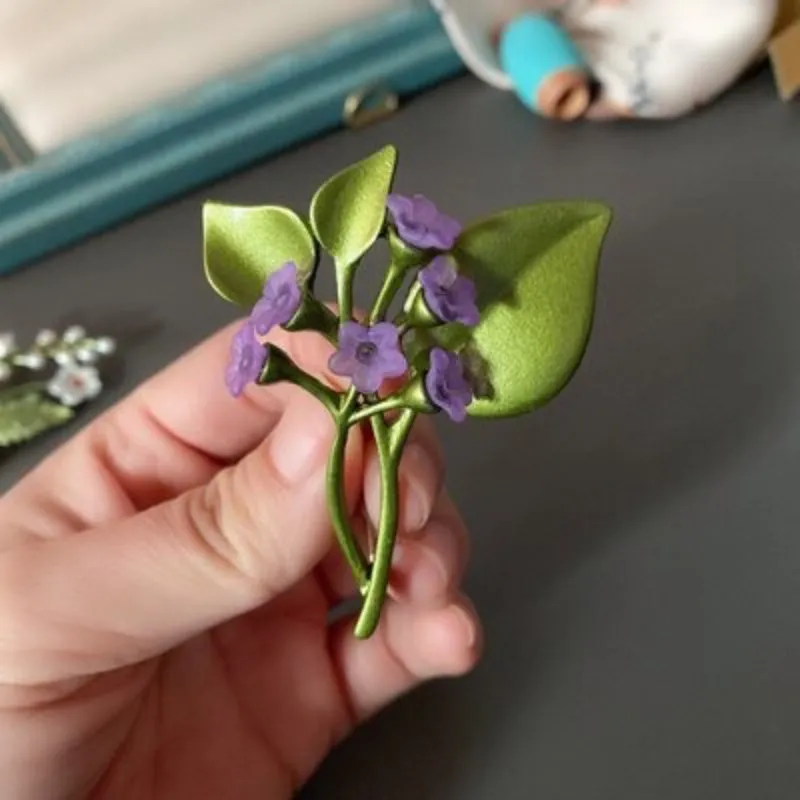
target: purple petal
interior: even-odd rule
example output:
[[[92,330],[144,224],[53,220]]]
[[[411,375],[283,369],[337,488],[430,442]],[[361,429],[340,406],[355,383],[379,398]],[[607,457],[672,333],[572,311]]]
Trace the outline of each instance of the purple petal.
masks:
[[[366,365],[359,363],[354,371],[352,375],[353,384],[360,393],[367,394],[372,394],[378,391],[383,380],[384,376],[378,365],[374,364]]]
[[[436,230],[431,228],[425,228],[418,238],[418,248],[427,250],[434,249],[440,250],[444,249],[441,244],[441,239]]]
[[[425,293],[431,292],[435,292],[441,284],[437,274],[430,266],[421,269],[418,275],[418,279]]]
[[[431,350],[430,355],[430,366],[431,372],[442,373],[446,370],[450,363],[450,354],[444,349],[436,347]]]
[[[267,298],[263,298],[256,303],[250,314],[249,320],[255,332],[262,337],[266,336],[276,324],[276,316],[271,303]]]
[[[453,421],[462,422],[466,417],[466,408],[471,403],[473,396],[472,389],[464,374],[464,366],[459,356],[439,348],[434,348],[430,354],[430,366],[425,378],[425,388],[431,403],[447,413]]]
[[[388,195],[387,200],[387,207],[392,216],[395,221],[408,215],[413,211],[413,203],[412,199],[403,195],[393,193]]]
[[[467,278],[458,274],[454,266],[445,257],[441,256],[432,261],[419,275],[426,303],[432,312],[443,322],[460,322],[466,325],[476,325],[479,319],[479,312],[475,301],[477,292],[473,282]]]
[[[358,365],[358,363],[352,354],[338,350],[329,358],[328,365],[329,369],[335,374],[344,377],[352,377]]]
[[[399,338],[399,331],[397,327],[391,323],[385,322],[374,324],[368,331],[368,339],[377,346],[379,350],[386,348],[398,347]]]
[[[229,366],[226,371],[225,376],[225,383],[229,392],[234,398],[238,398],[242,393],[245,386],[245,382],[237,371]]]
[[[356,322],[350,321],[346,321],[340,326],[339,337],[339,350],[354,355],[358,345],[370,341],[369,334],[369,329]]]
[[[433,248],[444,251],[451,250],[457,239],[461,229],[459,224],[455,220],[442,216],[437,220],[436,227],[431,227],[428,232],[429,248]]]
[[[443,256],[438,256],[431,265],[435,269],[435,273],[441,285],[446,288],[452,287],[459,279],[459,275],[455,267],[447,257]]]
[[[295,262],[289,261],[280,268],[271,274],[265,281],[263,293],[264,296],[274,295],[279,289],[290,286],[297,286],[297,268]]]
[[[411,199],[413,210],[414,218],[427,227],[431,227],[437,225],[440,214],[439,210],[434,203],[423,195],[419,194],[414,194]]]
[[[452,285],[452,287],[460,302],[475,302],[477,297],[477,288],[474,282],[470,279],[462,275],[458,275]]]
[[[478,307],[473,305],[474,306],[463,306],[459,314],[458,322],[467,327],[476,327],[480,321],[480,313]]]
[[[466,405],[462,402],[457,402],[453,401],[446,411],[453,422],[460,423],[464,422],[467,417]]]
[[[247,384],[256,380],[260,374],[268,355],[268,349],[258,341],[252,323],[248,320],[236,333],[231,343],[228,362],[225,372],[225,382],[229,391],[234,397],[238,397],[244,390]]]
[[[446,257],[440,255],[435,258],[424,268],[419,272],[419,279],[424,288],[437,289],[440,287],[450,287],[457,277],[457,272],[453,266]]]
[[[400,237],[409,244],[420,249],[431,249],[450,250],[461,231],[461,225],[455,220],[441,213],[433,202],[419,194],[409,197],[391,194],[386,202]]]
[[[439,231],[441,236],[448,241],[447,249],[451,249],[460,235],[463,229],[461,223],[455,219],[445,215],[441,215],[439,222]]]
[[[474,283],[470,280],[463,277],[459,277],[451,290],[451,295],[453,299],[453,303],[457,311],[457,321],[468,326],[473,326],[477,325],[480,319],[480,313],[476,301],[477,292]]]
[[[288,262],[268,278],[263,289],[262,299],[256,304],[272,310],[272,325],[284,325],[290,321],[301,305],[302,296],[297,277],[297,268],[294,262]]]
[[[408,368],[408,361],[399,349],[392,351],[381,351],[378,363],[384,378],[390,378],[399,377],[405,374]]]

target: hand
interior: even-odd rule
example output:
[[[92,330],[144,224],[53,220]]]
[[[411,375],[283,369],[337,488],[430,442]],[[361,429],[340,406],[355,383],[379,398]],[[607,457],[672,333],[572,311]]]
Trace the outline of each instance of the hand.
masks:
[[[324,471],[334,427],[326,410],[294,386],[257,387],[238,401],[226,395],[222,378],[231,331],[225,330],[150,381],[27,476],[0,501],[0,767],[4,800],[50,800],[85,797],[145,800],[289,798],[336,743],[355,726],[422,681],[469,671],[479,655],[480,631],[474,612],[456,590],[466,561],[466,532],[443,488],[441,455],[428,423],[415,428],[401,468],[401,527],[394,584],[398,602],[387,603],[377,634],[364,642],[353,639],[351,619],[328,625],[328,610],[353,591],[353,583],[333,543],[324,493]],[[345,466],[348,496],[356,519],[374,517],[379,509],[377,460],[367,436],[354,431]],[[320,374],[329,352],[316,336],[297,335],[279,342],[305,368]]]

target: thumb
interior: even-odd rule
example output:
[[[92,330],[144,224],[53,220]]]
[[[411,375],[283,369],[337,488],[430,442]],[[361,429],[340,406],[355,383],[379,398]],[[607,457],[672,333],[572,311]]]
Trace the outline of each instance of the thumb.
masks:
[[[0,555],[0,649],[0,682],[37,683],[93,674],[153,657],[208,628],[260,606],[304,577],[330,548],[332,536],[325,494],[325,470],[334,432],[333,420],[317,401],[298,392],[269,438],[236,465],[220,472],[208,484],[123,521],[75,535],[15,548]],[[347,449],[345,471],[348,498],[353,505],[361,484],[362,443],[354,429]]]

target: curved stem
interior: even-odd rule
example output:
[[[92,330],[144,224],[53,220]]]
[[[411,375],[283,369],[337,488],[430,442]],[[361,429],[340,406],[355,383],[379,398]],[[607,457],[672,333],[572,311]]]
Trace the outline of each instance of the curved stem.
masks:
[[[339,412],[339,406],[340,394],[321,383],[320,381],[302,370],[299,369],[288,378],[296,385],[303,389],[314,397],[336,418]]]
[[[381,416],[372,417],[371,421],[379,458],[381,477],[381,508],[375,557],[363,606],[355,627],[356,638],[368,639],[376,630],[387,593],[399,515],[399,466],[404,444],[417,413],[406,409],[390,429]]]
[[[372,417],[379,414],[381,415],[389,411],[395,410],[404,406],[404,400],[402,396],[398,395],[391,395],[370,405],[366,405],[354,413],[349,417],[348,424],[352,425]]]
[[[361,549],[350,525],[345,488],[345,461],[346,447],[349,429],[348,418],[357,400],[357,391],[351,388],[343,398],[340,406],[335,413],[336,433],[328,462],[326,481],[326,492],[331,521],[339,546],[352,572],[358,588],[362,593],[366,592],[369,581],[369,564]]]
[[[344,483],[344,467],[347,438],[347,429],[340,426],[337,431],[328,461],[326,488],[330,517],[340,549],[352,572],[360,592],[365,592],[369,582],[369,565],[350,527]]]
[[[374,324],[382,320],[385,316],[394,298],[402,285],[406,272],[406,266],[396,261],[392,261],[387,271],[386,277],[377,298],[376,299],[370,314],[369,323]]]
[[[389,430],[391,454],[393,458],[400,459],[404,445],[418,413],[416,409],[407,409],[391,426]]]
[[[325,305],[321,303],[312,296],[307,295],[303,298],[301,306],[295,316],[286,327],[288,331],[313,331],[318,333],[335,345],[337,341],[339,329],[339,318]]]
[[[324,384],[318,379],[298,366],[282,349],[272,344],[268,358],[257,382],[261,385],[267,385],[285,381],[293,384],[304,390],[319,401],[331,414],[338,421],[339,408],[342,395]]]

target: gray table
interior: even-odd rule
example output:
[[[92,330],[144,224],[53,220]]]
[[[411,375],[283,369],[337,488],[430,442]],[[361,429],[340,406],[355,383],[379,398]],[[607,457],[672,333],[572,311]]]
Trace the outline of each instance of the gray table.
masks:
[[[486,622],[488,651],[480,668],[466,680],[432,684],[400,702],[336,751],[303,795],[306,800],[535,798],[557,800],[793,800],[800,796],[800,196],[800,107],[780,104],[768,75],[761,73],[708,111],[672,124],[560,127],[539,122],[505,96],[464,78],[421,97],[381,126],[319,140],[147,216],[1,282],[0,313],[3,325],[30,334],[39,326],[76,320],[128,339],[110,402],[232,316],[207,288],[200,270],[200,202],[204,195],[231,202],[304,204],[315,186],[331,171],[393,140],[401,150],[400,189],[426,192],[465,221],[502,206],[539,199],[588,197],[607,200],[617,209],[602,276],[596,332],[584,368],[559,401],[531,418],[442,431],[453,464],[449,482],[470,523],[476,546],[468,586]],[[67,433],[28,447],[2,465],[5,487]]]

